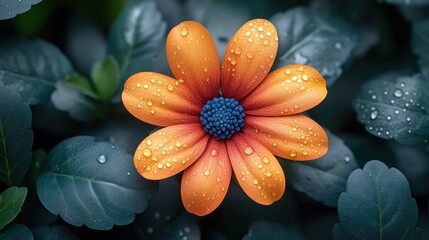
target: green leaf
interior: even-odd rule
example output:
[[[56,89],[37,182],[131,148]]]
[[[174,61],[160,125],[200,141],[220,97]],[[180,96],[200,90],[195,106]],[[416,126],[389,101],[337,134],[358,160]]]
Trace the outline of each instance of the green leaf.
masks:
[[[348,178],[346,192],[341,194],[338,203],[338,210],[339,222],[334,227],[334,239],[408,239],[420,239],[420,231],[416,227],[418,216],[418,211],[415,199],[411,198],[411,194],[408,182],[404,175],[398,170],[394,168],[389,169],[385,164],[380,161],[374,160],[367,163],[364,168],[355,170]]]
[[[107,100],[113,97],[119,86],[119,81],[120,75],[117,63],[113,57],[108,57],[101,63],[95,64],[92,70],[91,76],[94,84],[95,89],[98,94],[99,98],[103,100]]]
[[[175,239],[179,240],[186,239],[201,239],[201,234],[199,226],[197,217],[189,214],[182,214],[171,222],[171,223],[165,226],[164,232],[159,235],[154,239],[166,240],[170,240]]]
[[[380,2],[384,2],[390,4],[398,5],[409,6],[428,6],[429,4],[429,0],[377,0]]]
[[[60,215],[63,220],[72,225],[77,226],[85,225],[90,228],[98,230],[110,230],[114,225],[125,225],[133,222],[135,214],[143,212],[146,208],[149,200],[154,194],[157,188],[157,182],[144,180],[137,172],[133,163],[133,157],[120,148],[104,142],[96,142],[93,137],[80,136],[64,140],[49,152],[44,165],[46,172],[37,179],[37,190],[39,198],[44,206],[53,214]]]
[[[67,112],[73,118],[79,121],[91,121],[102,118],[103,114],[103,110],[95,100],[86,96],[81,92],[74,87],[71,86],[64,81],[59,81],[56,86],[56,90],[51,94],[51,100],[56,109]]]
[[[27,226],[19,224],[16,224],[9,227],[0,233],[0,239],[5,240],[33,240],[33,236],[31,231]]]
[[[267,239],[274,240],[282,240],[286,239],[301,240],[305,239],[302,233],[293,227],[289,227],[279,223],[275,223],[266,221],[260,221],[253,223],[250,227],[249,231],[246,236],[243,237],[243,240],[263,240]]]
[[[418,62],[421,72],[425,78],[427,83],[429,82],[429,19],[414,23],[412,27],[412,43],[413,51],[419,58]],[[425,85],[429,88],[429,84]]]
[[[18,0],[20,1],[12,0],[1,0],[0,3],[0,20],[9,19],[14,17],[19,14],[23,13],[31,9],[32,5],[34,5],[39,3],[43,0],[22,0],[24,1]]]
[[[56,82],[64,79],[68,76],[73,74],[73,70],[71,65],[67,58],[62,54],[58,48],[43,40],[37,39],[32,41],[21,38],[13,38],[0,41],[0,82],[14,87],[20,92],[24,102],[31,105],[41,103],[47,100],[55,88]]]
[[[3,191],[0,195],[0,229],[4,228],[7,224],[8,224],[18,215],[25,200],[27,193],[27,188],[23,187],[21,188],[15,187],[11,187]]]
[[[79,91],[85,95],[93,98],[96,99],[99,97],[95,94],[90,82],[87,78],[77,73],[73,75],[66,78],[65,82]]]
[[[25,175],[30,167],[32,157],[31,152],[33,141],[33,133],[31,129],[32,116],[30,108],[27,104],[23,104],[20,94],[13,88],[5,86],[0,82],[0,180],[10,186],[19,183]]]
[[[329,150],[324,156],[316,160],[310,161],[304,161],[300,162],[296,161],[287,161],[285,169],[289,181],[295,189],[305,193],[312,198],[316,200],[321,201],[326,205],[335,207],[341,193],[345,191],[347,178],[351,172],[357,168],[356,162],[352,152],[344,143],[343,140],[326,130],[329,141]]]
[[[274,68],[277,68],[291,64],[304,64],[309,65],[317,69],[325,78],[328,86],[332,85],[342,73],[342,67],[349,59],[353,50],[355,49],[359,42],[360,36],[359,30],[352,24],[342,19],[336,18],[324,19],[318,18],[307,8],[301,7],[297,7],[283,13],[274,15],[271,19],[272,23],[276,26],[278,32],[279,46],[277,57]]]
[[[155,60],[161,48],[165,43],[163,40],[166,30],[166,23],[162,20],[160,12],[157,9],[154,1],[135,0],[128,3],[122,10],[117,18],[112,25],[109,36],[108,47],[108,55],[112,55],[117,61],[120,69],[121,77],[123,81],[133,74],[150,69],[154,66]]]
[[[45,226],[39,227],[32,229],[33,235],[35,240],[54,240],[58,239],[59,240],[78,240],[79,238],[71,233],[69,229],[65,226],[60,225],[50,226]]]
[[[400,143],[407,145],[420,146],[424,146],[428,147],[429,131],[429,100],[427,96],[429,89],[425,87],[425,83],[420,74],[409,77],[393,77],[389,74],[382,75],[367,83],[363,86],[354,103],[354,108],[357,114],[357,120],[366,125],[366,130],[376,136],[386,139],[394,139]]]

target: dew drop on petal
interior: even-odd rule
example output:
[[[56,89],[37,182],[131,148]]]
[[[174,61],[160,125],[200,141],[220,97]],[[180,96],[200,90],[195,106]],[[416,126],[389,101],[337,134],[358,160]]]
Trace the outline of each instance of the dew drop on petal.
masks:
[[[253,153],[254,152],[252,147],[248,146],[244,149],[244,153],[247,155],[249,155]]]
[[[403,93],[402,90],[398,89],[396,89],[395,91],[394,89],[393,95],[398,98],[402,97]]]
[[[183,36],[186,36],[188,33],[188,28],[187,27],[183,27],[181,30],[180,34]]]
[[[255,185],[258,184],[258,180],[256,179],[254,179],[253,182]]]
[[[150,149],[149,148],[145,148],[143,151],[143,155],[146,157],[152,156],[151,155],[152,153]]]
[[[205,170],[204,174],[205,176],[209,176],[210,175],[210,171],[209,170]]]
[[[163,163],[159,162],[157,165],[157,168],[162,169],[164,167]]]
[[[217,150],[216,149],[212,149],[211,152],[211,156],[215,157],[216,155],[217,157]]]

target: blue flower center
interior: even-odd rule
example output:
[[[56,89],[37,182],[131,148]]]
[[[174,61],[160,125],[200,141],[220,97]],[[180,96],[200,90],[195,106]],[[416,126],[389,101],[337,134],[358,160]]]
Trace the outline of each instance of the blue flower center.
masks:
[[[216,97],[211,100],[207,101],[203,108],[201,112],[200,120],[206,132],[214,136],[217,140],[230,139],[234,134],[236,132],[240,131],[244,126],[244,119],[245,115],[243,111],[243,107],[234,99],[230,98]]]

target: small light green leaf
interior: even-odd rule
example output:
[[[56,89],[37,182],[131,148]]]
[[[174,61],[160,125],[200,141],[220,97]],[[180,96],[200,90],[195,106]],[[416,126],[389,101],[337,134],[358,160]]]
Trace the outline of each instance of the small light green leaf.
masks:
[[[154,1],[136,0],[128,3],[122,10],[117,18],[112,25],[109,36],[108,49],[108,55],[113,56],[117,61],[119,66],[122,82],[133,74],[150,69],[154,66],[155,60],[161,48],[165,43],[163,40],[166,30],[166,23],[162,20],[160,12],[157,9]]]
[[[342,19],[336,18],[324,19],[318,18],[307,8],[301,7],[297,7],[283,13],[274,15],[271,19],[272,23],[276,26],[278,32],[279,46],[277,57],[274,68],[277,68],[291,64],[304,64],[309,65],[317,69],[325,78],[328,86],[332,85],[335,81],[342,73],[342,67],[349,59],[353,50],[355,49],[359,42],[360,36],[359,30],[352,24]]]
[[[4,228],[7,224],[8,224],[18,215],[25,200],[27,193],[27,188],[23,187],[21,188],[15,187],[11,187],[3,191],[0,195],[0,229]]]
[[[43,0],[18,0],[20,1],[12,0],[0,0],[0,20],[8,19],[13,18],[17,15],[26,12],[31,9],[32,5],[34,5],[39,3]]]
[[[109,230],[115,225],[125,225],[132,222],[136,213],[141,213],[146,209],[148,202],[157,190],[157,182],[145,180],[137,173],[133,163],[133,157],[120,148],[104,142],[96,142],[93,137],[80,136],[64,140],[49,152],[44,165],[46,172],[37,179],[37,190],[39,198],[44,206],[53,214],[60,215],[63,220],[74,226],[80,226],[85,225],[90,228],[98,230]]]
[[[99,98],[103,100],[107,100],[113,97],[119,86],[119,81],[120,75],[117,63],[113,57],[107,57],[102,63],[98,63],[94,65],[91,75],[94,86]]]
[[[32,229],[33,235],[35,240],[78,240],[79,238],[71,233],[70,234],[70,229],[69,229],[65,226],[59,225],[56,225],[52,226],[45,226],[34,228]]]
[[[296,161],[287,161],[285,169],[289,181],[295,189],[305,193],[312,198],[316,200],[321,201],[328,206],[336,206],[340,194],[345,191],[347,178],[351,172],[357,168],[357,164],[351,150],[344,144],[343,140],[326,130],[328,136],[329,144],[328,152],[322,157],[316,160],[310,161],[304,161],[300,162]]]
[[[375,78],[363,86],[354,103],[354,108],[357,114],[357,120],[366,125],[366,130],[376,136],[387,139],[394,139],[400,143],[407,145],[420,146],[429,146],[428,140],[429,138],[429,100],[427,96],[429,89],[425,87],[424,81],[421,75],[415,75],[411,77],[393,77],[388,73]]]
[[[62,54],[58,48],[45,41],[38,39],[32,41],[21,38],[13,38],[0,41],[0,81],[7,85],[15,87],[20,93],[24,102],[31,105],[41,103],[47,100],[55,88],[56,82],[64,79],[68,76],[73,74],[73,69],[68,59]]]
[[[415,199],[411,198],[411,194],[408,182],[404,175],[398,170],[394,168],[389,169],[385,164],[376,160],[367,163],[363,169],[358,169],[352,172],[347,181],[346,192],[341,194],[338,203],[338,212],[339,222],[333,228],[334,238],[343,240],[348,239],[387,239],[420,239],[420,231],[416,227],[418,216],[418,211]]]
[[[289,227],[279,223],[275,223],[266,221],[260,221],[253,223],[250,227],[249,232],[243,238],[243,240],[263,240],[267,239],[274,240],[282,240],[286,239],[301,240],[305,239],[302,233],[293,227]]]
[[[64,81],[67,83],[71,86],[75,88],[85,95],[96,99],[99,97],[95,94],[90,82],[87,78],[77,73],[74,74],[74,75],[67,77],[68,78]]]
[[[15,224],[5,229],[4,231],[0,232],[0,239],[5,240],[33,240],[33,236],[31,231],[27,226],[19,224]]]
[[[414,23],[412,27],[412,45],[414,53],[419,57],[418,63],[422,74],[425,78],[427,83],[429,83],[429,19]],[[428,89],[429,88],[429,84],[427,84]]]
[[[429,6],[429,0],[377,0],[380,2],[384,2],[390,4],[396,5],[411,6]]]
[[[92,121],[103,117],[103,110],[95,100],[86,96],[81,92],[74,87],[71,86],[64,81],[61,81],[56,84],[56,89],[51,96],[51,100],[54,106],[59,110],[68,112],[71,117],[77,120],[82,121]]]
[[[30,107],[26,104],[23,104],[20,94],[13,87],[4,86],[0,81],[0,180],[10,186],[18,184],[25,175],[30,167],[32,159],[31,151],[33,142],[33,133],[31,129],[32,116]]]

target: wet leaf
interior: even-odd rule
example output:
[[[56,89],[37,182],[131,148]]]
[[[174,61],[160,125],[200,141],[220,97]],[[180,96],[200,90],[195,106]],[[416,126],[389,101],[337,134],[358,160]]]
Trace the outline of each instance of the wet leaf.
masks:
[[[23,104],[21,96],[13,87],[5,86],[0,81],[0,180],[10,186],[13,185],[17,185],[23,178],[28,171],[30,167],[32,159],[32,155],[31,151],[33,143],[33,133],[31,129],[32,115],[30,108],[27,104]]]
[[[18,90],[22,96],[23,102],[31,105],[41,103],[47,100],[55,88],[56,82],[64,80],[69,76],[73,74],[73,70],[69,61],[61,52],[57,47],[43,40],[38,39],[34,40],[29,40],[21,38],[10,38],[5,40],[0,41],[0,81],[9,86],[12,86]]]
[[[345,191],[347,178],[352,171],[357,168],[357,164],[351,150],[344,144],[343,140],[326,130],[328,136],[329,144],[328,152],[322,157],[316,160],[310,161],[304,161],[300,162],[296,161],[287,161],[285,169],[289,181],[295,189],[305,193],[312,198],[316,200],[321,201],[328,206],[336,206],[340,194]]]
[[[275,64],[274,69],[287,65],[294,64],[304,64],[309,65],[317,69],[325,78],[328,86],[333,84],[338,77],[342,74],[344,64],[348,61],[359,42],[360,36],[359,30],[352,24],[342,19],[332,17],[328,19],[317,18],[308,8],[301,7],[297,7],[282,13],[274,15],[271,20],[277,29],[279,38],[279,47]]]
[[[148,202],[154,194],[157,188],[157,182],[144,180],[136,171],[133,164],[133,158],[122,149],[107,143],[94,141],[93,137],[79,136],[65,140],[52,149],[47,156],[44,167],[46,172],[37,179],[37,191],[42,204],[53,214],[60,215],[63,220],[72,225],[77,226],[85,225],[90,228],[98,230],[109,230],[115,225],[125,225],[132,222],[136,213],[141,213],[146,209]]]
[[[429,19],[414,23],[412,27],[412,45],[414,53],[419,57],[418,63],[422,74],[426,80],[426,87],[429,87]]]
[[[363,169],[358,169],[352,172],[347,181],[346,193],[342,193],[338,201],[338,210],[339,222],[333,228],[334,239],[420,239],[420,231],[416,227],[418,216],[418,211],[415,199],[411,198],[411,194],[408,182],[404,175],[398,170],[394,168],[389,169],[385,164],[376,160],[367,163]]]
[[[0,20],[9,19],[14,17],[19,14],[23,13],[31,9],[32,5],[34,5],[39,3],[43,0],[18,0],[20,1],[12,0],[3,0],[1,1],[0,2]]]
[[[33,240],[33,236],[31,231],[27,226],[19,224],[15,224],[5,229],[4,231],[0,232],[0,239],[5,240]]]
[[[186,213],[181,215],[175,219],[169,224],[165,226],[164,231],[161,235],[156,237],[156,239],[168,240],[175,239],[179,240],[188,239],[201,239],[201,235],[198,222],[198,218],[195,216]]]
[[[427,96],[429,89],[425,87],[425,83],[421,75],[416,75],[409,77],[398,77],[394,78],[389,74],[377,77],[364,85],[354,102],[354,108],[357,114],[357,120],[365,125],[367,131],[376,136],[386,139],[394,139],[400,143],[408,145],[428,147],[429,131],[429,99]]]
[[[155,61],[160,49],[165,43],[163,40],[166,30],[166,25],[162,18],[153,1],[136,0],[128,3],[122,10],[117,18],[111,26],[108,43],[108,55],[112,55],[117,61],[119,66],[121,77],[123,81],[133,74],[150,69],[154,66]]]
[[[21,188],[15,187],[11,187],[3,191],[0,195],[0,229],[1,229],[11,222],[19,213],[24,202],[27,194],[27,188],[23,187]]]
[[[270,222],[266,221],[260,221],[253,223],[250,227],[249,232],[243,238],[243,240],[263,240],[267,239],[274,240],[292,239],[297,240],[305,240],[304,235],[298,230],[292,227],[283,225],[284,224]]]

